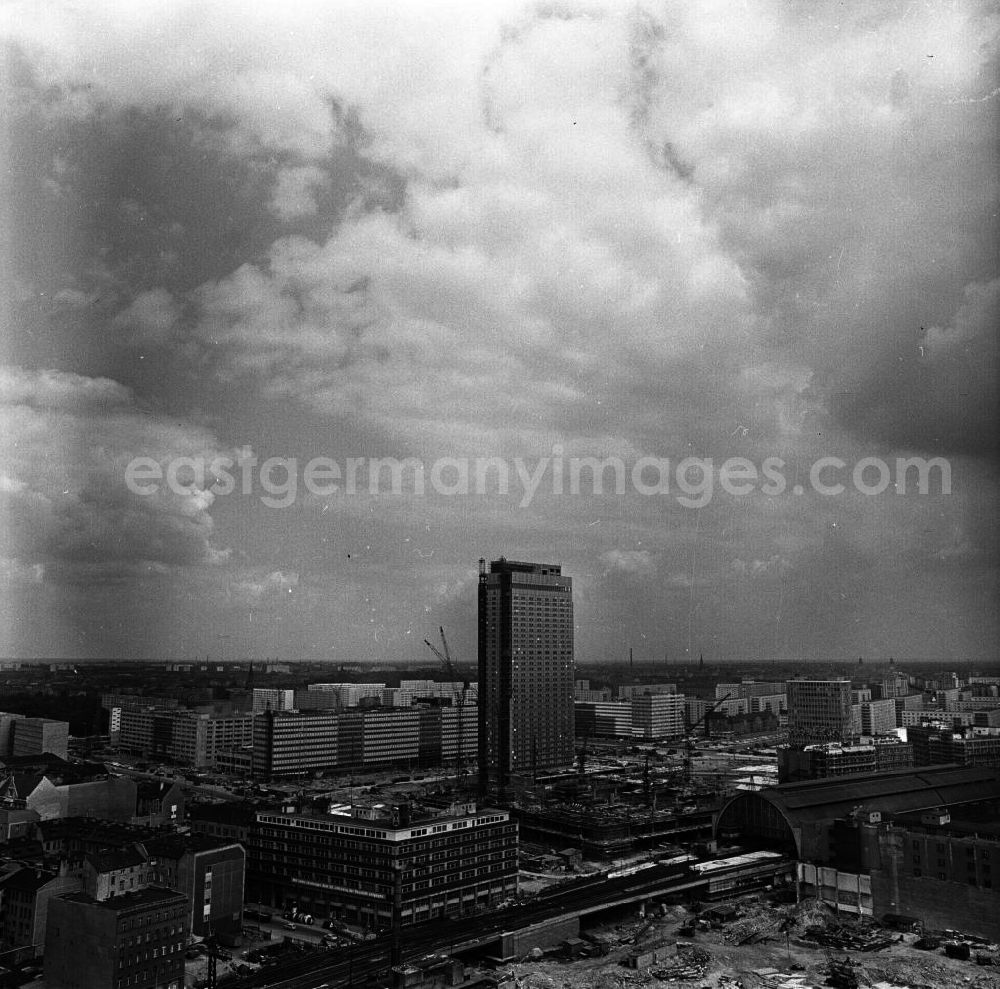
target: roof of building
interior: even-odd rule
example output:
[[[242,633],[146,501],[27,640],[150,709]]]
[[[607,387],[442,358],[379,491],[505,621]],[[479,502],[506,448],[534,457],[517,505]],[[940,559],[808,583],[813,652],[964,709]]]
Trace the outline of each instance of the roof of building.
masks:
[[[0,889],[5,891],[12,890],[18,890],[28,892],[35,892],[57,877],[55,873],[28,867],[23,867],[9,874],[0,879]]]
[[[108,873],[136,867],[145,863],[146,857],[138,847],[134,845],[116,848],[106,848],[99,851],[89,853],[84,857],[94,868],[98,873]]]
[[[166,795],[172,790],[180,786],[180,781],[172,778],[167,780],[157,780],[145,778],[141,778],[136,781],[137,785],[137,798],[146,800],[160,798]]]
[[[89,904],[105,909],[118,912],[141,906],[162,904],[179,900],[187,903],[187,895],[165,887],[150,886],[139,890],[129,892],[102,900],[97,900],[88,894],[81,892],[67,894],[60,898],[67,901]]]
[[[740,794],[732,802],[753,798],[762,799],[774,805],[789,819],[820,821],[839,817],[859,806],[890,813],[922,808],[1000,799],[1000,770],[983,767],[960,767],[948,765],[917,768],[904,768],[876,773],[852,774],[767,787],[753,793]]]
[[[3,757],[0,761],[7,769],[22,769],[39,767],[41,771],[48,770],[56,771],[64,769],[73,765],[68,760],[50,752],[44,752],[39,754],[15,756],[11,755]]]
[[[1000,839],[1000,822],[985,814],[966,814],[960,808],[954,813],[949,813],[949,819],[943,824],[923,824],[921,812],[909,812],[892,815],[891,824],[933,834],[941,833],[959,836],[971,836],[988,837],[995,840]]]
[[[241,801],[210,804],[198,804],[189,808],[189,817],[194,821],[203,820],[227,824],[249,826],[255,822],[258,808],[252,803]]]
[[[94,818],[73,817],[40,821],[38,827],[44,841],[50,841],[62,839],[94,843],[101,847],[109,847],[143,841],[158,834],[160,829],[142,825],[130,825],[115,821],[106,821]]]
[[[228,848],[237,847],[236,843],[205,835],[170,833],[157,836],[143,843],[146,850],[151,857],[178,858],[188,852],[198,853]]]

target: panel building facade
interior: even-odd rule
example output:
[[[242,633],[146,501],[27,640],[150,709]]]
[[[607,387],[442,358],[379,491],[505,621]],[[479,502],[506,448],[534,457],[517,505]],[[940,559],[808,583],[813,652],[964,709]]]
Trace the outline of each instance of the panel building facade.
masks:
[[[477,741],[477,715],[475,703],[460,707],[415,706],[404,708],[373,708],[368,710],[283,712],[269,711],[255,717],[253,743],[253,771],[256,778],[276,778],[334,771],[350,771],[393,765],[411,768],[474,760]]]
[[[789,742],[793,745],[801,745],[826,742],[848,742],[856,732],[853,717],[851,684],[849,680],[814,680],[798,679],[788,681],[786,687],[788,714]]]
[[[574,637],[572,579],[562,575],[559,565],[509,561],[502,558],[491,563],[487,573],[485,560],[481,560],[478,593],[479,727],[479,769],[481,790],[503,795],[514,777],[532,775],[539,769],[570,765],[574,758]]]
[[[254,717],[250,714],[221,715],[182,710],[146,709],[131,709],[121,708],[119,716],[118,746],[124,751],[150,758],[161,759],[196,767],[213,767],[217,752],[252,743]]]

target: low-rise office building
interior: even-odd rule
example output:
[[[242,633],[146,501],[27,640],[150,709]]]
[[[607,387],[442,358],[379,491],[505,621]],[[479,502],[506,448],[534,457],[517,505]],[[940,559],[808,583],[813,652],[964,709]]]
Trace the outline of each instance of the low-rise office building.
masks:
[[[914,761],[916,765],[932,765],[942,763],[952,763],[965,766],[977,765],[1000,768],[1000,728],[956,728],[943,724],[914,725],[907,729],[907,737],[914,747]]]
[[[863,773],[872,773],[907,768],[914,765],[913,747],[894,735],[863,739],[854,744],[828,743],[810,745],[802,747],[779,746],[777,750],[779,783],[786,783]]]
[[[499,902],[518,892],[518,829],[505,810],[477,809],[473,803],[438,809],[408,807],[339,808],[328,814],[258,812],[247,842],[247,886],[250,899],[279,908],[295,908],[323,917],[333,917],[374,929],[391,926],[395,912],[404,926],[441,916],[455,916]]]

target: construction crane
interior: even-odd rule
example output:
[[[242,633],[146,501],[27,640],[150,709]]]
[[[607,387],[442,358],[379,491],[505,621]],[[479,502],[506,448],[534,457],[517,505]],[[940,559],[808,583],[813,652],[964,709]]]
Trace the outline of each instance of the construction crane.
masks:
[[[731,693],[727,693],[724,697],[716,701],[711,707],[707,708],[704,714],[695,722],[686,724],[685,733],[685,750],[683,768],[683,779],[685,783],[690,783],[692,776],[692,765],[694,749],[694,731],[705,721],[707,730],[707,719],[710,714],[731,697]]]
[[[457,711],[457,733],[455,786],[457,791],[461,785],[464,760],[463,755],[464,738],[463,727],[463,716],[469,685],[468,681],[459,676],[451,656],[443,627],[438,627],[443,648],[439,649],[428,640],[424,640],[425,644],[441,663],[453,687],[457,683],[461,685],[457,692],[453,692],[453,698]]]

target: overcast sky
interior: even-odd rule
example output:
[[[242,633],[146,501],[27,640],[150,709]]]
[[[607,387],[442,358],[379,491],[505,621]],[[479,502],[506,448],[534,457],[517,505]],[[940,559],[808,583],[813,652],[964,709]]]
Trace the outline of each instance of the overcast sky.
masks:
[[[917,658],[989,661],[997,656],[997,75],[996,6],[971,0],[465,3],[31,2],[0,9],[5,46],[2,439],[0,578],[5,619],[0,654],[27,657],[281,657],[348,661],[427,660],[422,640],[444,624],[460,659],[474,662],[476,561],[482,556],[559,562],[575,582],[577,660],[667,660]],[[628,470],[643,458],[713,460],[712,495],[691,508],[662,464],[616,491],[555,494],[556,459],[618,457]],[[425,491],[306,491],[303,467],[314,458],[418,457],[426,466]],[[166,469],[179,458],[243,457],[251,484],[225,494],[217,474],[139,495],[126,484],[126,467],[140,456]],[[894,467],[897,457],[945,458],[952,490],[862,492],[852,482],[852,466],[869,457]],[[718,467],[729,458],[785,461],[783,493],[722,491]],[[462,458],[502,457],[512,476],[508,492],[447,494]],[[269,506],[252,464],[293,457],[299,486],[285,507]],[[814,490],[808,471],[821,456],[845,462],[822,479],[848,482],[837,496]],[[514,462],[546,476],[526,498]]]

